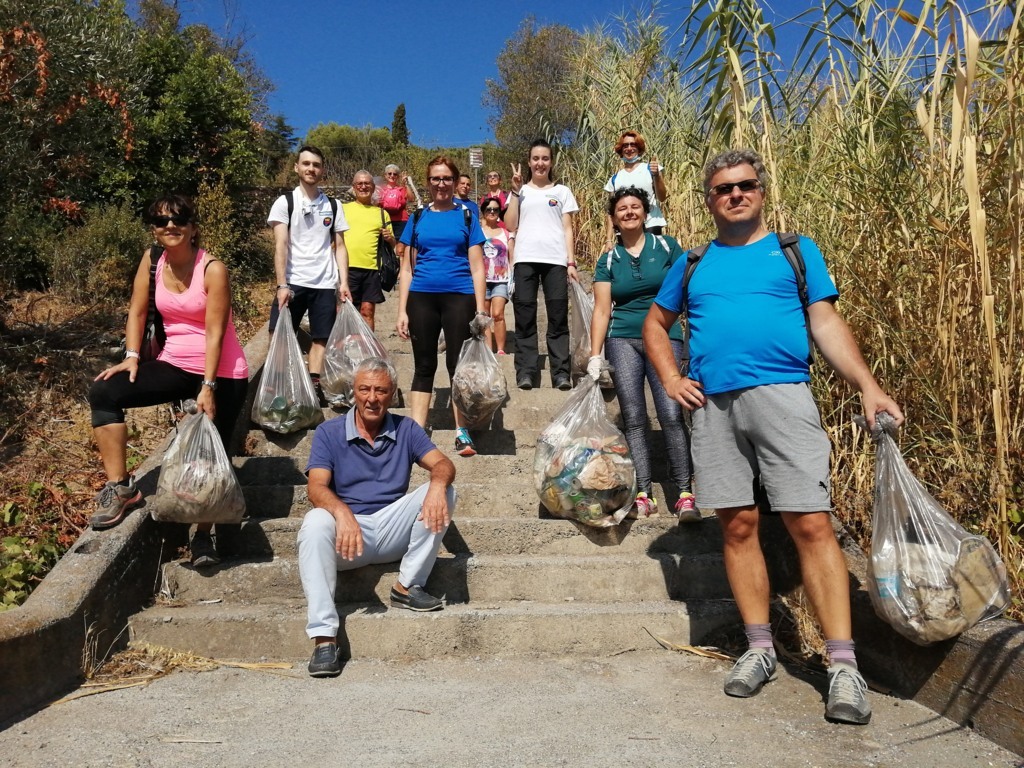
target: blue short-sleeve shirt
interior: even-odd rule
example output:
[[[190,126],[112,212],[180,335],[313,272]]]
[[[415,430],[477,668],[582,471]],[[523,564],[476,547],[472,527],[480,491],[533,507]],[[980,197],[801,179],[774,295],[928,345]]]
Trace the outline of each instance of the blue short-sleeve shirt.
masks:
[[[399,499],[407,492],[413,465],[436,448],[423,429],[410,418],[389,413],[385,418],[383,427],[374,444],[370,445],[358,432],[355,425],[355,408],[345,416],[332,419],[319,425],[315,431],[306,473],[313,469],[326,469],[332,472],[332,488],[336,495],[351,508],[354,514],[372,514]]]
[[[688,308],[682,308],[682,280],[687,260],[680,257],[669,272],[654,302],[669,312],[687,315],[690,323],[690,377],[701,383],[706,394],[717,394],[754,386],[809,381],[807,330],[794,272],[783,253],[776,234],[772,233],[757,242],[743,246],[726,246],[714,240],[691,277],[688,289]],[[801,236],[799,244],[805,263],[809,303],[834,299],[839,295],[819,249],[811,239]]]
[[[477,216],[472,214],[467,228],[463,206],[457,206],[450,211],[435,211],[429,208],[423,210],[418,219],[411,219],[403,231],[400,241],[405,245],[415,247],[417,251],[410,290],[427,293],[450,293],[473,294],[474,290],[468,256],[468,246],[484,244],[485,238]]]

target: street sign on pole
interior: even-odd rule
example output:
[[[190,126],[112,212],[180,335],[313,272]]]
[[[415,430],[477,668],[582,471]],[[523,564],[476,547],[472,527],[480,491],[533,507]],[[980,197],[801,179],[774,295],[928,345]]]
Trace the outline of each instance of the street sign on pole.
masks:
[[[483,148],[479,147],[471,147],[469,150],[469,163],[471,168],[477,169],[483,167]]]

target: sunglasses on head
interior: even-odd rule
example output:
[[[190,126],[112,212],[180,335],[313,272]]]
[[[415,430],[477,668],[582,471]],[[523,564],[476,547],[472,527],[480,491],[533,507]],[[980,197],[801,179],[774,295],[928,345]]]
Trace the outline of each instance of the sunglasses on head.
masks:
[[[152,219],[152,224],[156,227],[161,228],[165,227],[172,222],[177,226],[184,226],[190,223],[190,219],[187,215],[179,214],[167,216],[154,216]]]
[[[710,188],[708,194],[710,195],[721,196],[731,194],[734,188],[738,188],[743,193],[747,193],[755,191],[761,188],[761,183],[755,179],[750,179],[737,182],[725,183],[716,185]]]

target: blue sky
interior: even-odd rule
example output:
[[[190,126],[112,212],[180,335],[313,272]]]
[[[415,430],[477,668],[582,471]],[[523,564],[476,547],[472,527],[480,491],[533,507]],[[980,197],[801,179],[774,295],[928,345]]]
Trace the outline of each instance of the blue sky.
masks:
[[[178,0],[183,24],[203,23],[219,34],[244,35],[247,49],[276,88],[270,97],[271,112],[284,114],[298,138],[320,122],[390,127],[396,104],[405,102],[412,142],[426,146],[468,146],[492,138],[482,101],[486,79],[496,77],[495,58],[526,16],[533,14],[539,23],[560,23],[582,32],[649,5],[628,0],[558,0],[544,4],[519,0],[499,0],[490,3],[352,2],[348,0],[310,0],[292,5],[275,0]],[[777,0],[761,4],[775,9],[775,18],[767,18],[776,24],[808,8],[806,0]],[[681,25],[691,3],[659,3],[663,23],[671,30]],[[778,34],[797,41],[801,31],[793,25],[780,25]],[[969,0],[968,6],[978,6],[982,0]]]

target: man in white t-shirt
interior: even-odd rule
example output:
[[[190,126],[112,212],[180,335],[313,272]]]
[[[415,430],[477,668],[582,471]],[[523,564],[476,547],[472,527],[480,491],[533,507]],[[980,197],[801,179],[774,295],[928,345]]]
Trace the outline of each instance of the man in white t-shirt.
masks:
[[[269,327],[273,334],[280,311],[287,305],[295,328],[308,311],[312,343],[308,357],[308,368],[314,384],[318,385],[327,339],[336,318],[338,299],[345,301],[351,298],[348,285],[348,257],[343,233],[348,229],[344,214],[336,200],[330,198],[317,186],[324,173],[324,157],[321,149],[306,145],[300,148],[294,169],[299,179],[299,186],[274,202],[267,220],[273,229],[275,242],[276,297],[271,307]]]

